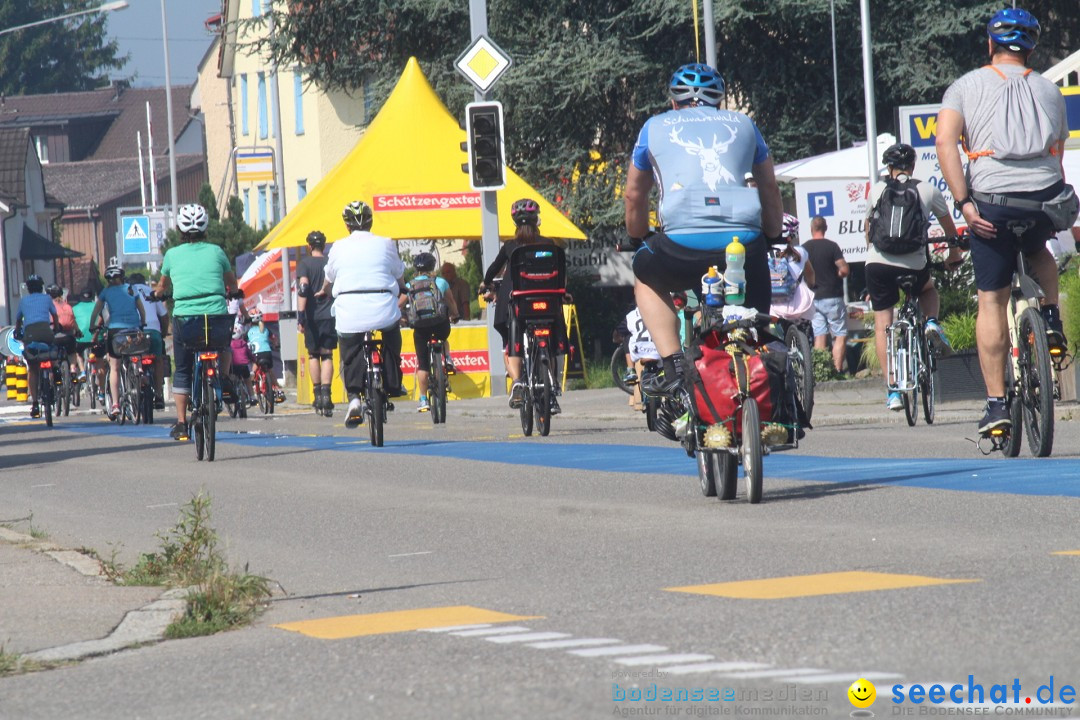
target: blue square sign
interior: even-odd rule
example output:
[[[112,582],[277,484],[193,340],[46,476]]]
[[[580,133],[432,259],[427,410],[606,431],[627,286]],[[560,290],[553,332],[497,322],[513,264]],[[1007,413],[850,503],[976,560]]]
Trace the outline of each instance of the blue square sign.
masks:
[[[830,191],[822,191],[824,192],[808,193],[807,198],[807,203],[811,216],[834,216],[833,201],[833,193]]]
[[[122,218],[121,236],[122,242],[122,255],[148,254],[151,250],[150,245],[149,222],[148,216],[128,216]]]

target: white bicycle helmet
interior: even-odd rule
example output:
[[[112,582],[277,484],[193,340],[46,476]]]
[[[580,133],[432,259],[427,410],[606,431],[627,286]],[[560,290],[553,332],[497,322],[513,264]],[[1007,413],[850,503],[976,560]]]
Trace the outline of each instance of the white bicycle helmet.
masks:
[[[191,235],[204,234],[208,227],[209,217],[205,208],[201,205],[192,203],[180,207],[178,211],[177,223],[177,227],[180,233],[184,235]]]

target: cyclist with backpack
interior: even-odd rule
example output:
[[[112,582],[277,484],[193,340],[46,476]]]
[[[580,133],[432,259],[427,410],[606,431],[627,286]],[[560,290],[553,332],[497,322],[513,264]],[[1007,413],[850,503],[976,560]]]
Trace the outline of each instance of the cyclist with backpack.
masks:
[[[23,341],[24,345],[32,343],[41,343],[47,345],[53,345],[55,341],[55,331],[59,326],[58,316],[51,298],[44,291],[44,280],[35,274],[28,276],[24,283],[28,294],[20,299],[15,318],[14,337]],[[36,418],[40,417],[40,407],[37,395],[38,385],[38,363],[29,359],[26,363],[27,368],[28,386],[32,404],[31,417]]]
[[[875,344],[881,367],[886,368],[887,340],[888,328],[893,320],[893,309],[900,300],[899,277],[915,273],[919,289],[918,302],[925,319],[925,329],[927,340],[945,354],[951,354],[951,347],[937,319],[940,306],[940,299],[928,263],[928,232],[931,213],[937,218],[947,236],[955,236],[957,231],[943,195],[935,185],[918,181],[912,177],[917,154],[912,146],[900,143],[891,146],[883,154],[882,161],[888,172],[887,178],[875,184],[870,190],[866,232],[868,247],[865,274],[875,321]],[[898,412],[904,407],[900,392],[890,389],[891,379],[886,376],[887,408]],[[948,268],[958,266],[962,261],[958,248],[951,246],[945,263]]]
[[[102,290],[92,313],[90,324],[94,326],[104,309],[108,309],[107,334],[107,348],[110,373],[109,382],[110,403],[109,416],[116,419],[120,412],[120,364],[123,358],[116,350],[114,339],[118,332],[145,328],[145,312],[141,295],[133,291],[130,285],[126,283],[123,268],[115,261],[106,268],[105,275],[108,286]]]
[[[52,298],[57,314],[60,328],[60,332],[56,334],[55,339],[57,346],[62,348],[66,353],[70,371],[73,378],[77,378],[80,374],[79,367],[82,359],[76,354],[76,338],[80,333],[74,314],[72,306],[66,301],[62,288],[54,283],[49,285],[46,289],[46,293]]]
[[[1042,309],[1051,348],[1066,348],[1058,306],[1058,272],[1045,242],[1058,230],[1069,229],[1077,217],[1078,202],[1072,187],[1065,183],[1062,163],[1064,144],[1069,134],[1064,100],[1059,87],[1026,66],[1042,29],[1037,19],[1024,9],[1009,8],[996,12],[987,25],[990,64],[961,76],[946,91],[937,120],[936,146],[942,173],[954,197],[954,205],[971,231],[971,253],[978,296],[976,338],[980,364],[988,395],[986,412],[978,426],[979,433],[1011,426],[1006,397],[1007,306],[1018,250],[1023,252],[1044,294]],[[969,164],[965,175],[959,147],[962,138]]]
[[[409,326],[413,328],[414,345],[417,361],[416,384],[419,397],[417,412],[428,412],[430,408],[427,394],[429,387],[430,360],[427,347],[432,338],[445,341],[449,338],[451,323],[456,323],[460,316],[454,296],[450,291],[450,285],[444,278],[433,276],[436,263],[434,255],[424,251],[413,258],[413,265],[417,274],[405,285],[406,315]]]

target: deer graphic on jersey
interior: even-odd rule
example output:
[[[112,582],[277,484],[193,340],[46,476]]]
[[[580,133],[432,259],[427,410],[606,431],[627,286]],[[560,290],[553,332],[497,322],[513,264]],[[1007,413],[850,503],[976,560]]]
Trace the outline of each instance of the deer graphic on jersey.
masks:
[[[676,128],[671,131],[669,138],[671,142],[684,148],[689,154],[698,156],[700,161],[703,174],[703,180],[711,191],[716,191],[718,183],[722,180],[733,185],[737,180],[720,161],[720,157],[736,139],[736,129],[725,125],[731,136],[724,142],[719,142],[714,132],[712,147],[706,148],[700,139],[690,142],[684,140],[679,136],[683,128]]]

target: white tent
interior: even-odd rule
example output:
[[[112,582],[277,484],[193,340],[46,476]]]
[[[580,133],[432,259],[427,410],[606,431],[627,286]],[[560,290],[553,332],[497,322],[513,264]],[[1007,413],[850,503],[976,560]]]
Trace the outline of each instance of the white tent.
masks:
[[[864,143],[852,147],[778,165],[775,169],[777,180],[790,182],[811,179],[832,179],[867,178],[869,173],[866,147]],[[877,141],[879,158],[887,148],[896,142],[895,136],[888,134],[879,134]]]

